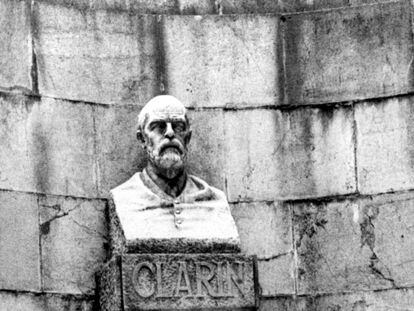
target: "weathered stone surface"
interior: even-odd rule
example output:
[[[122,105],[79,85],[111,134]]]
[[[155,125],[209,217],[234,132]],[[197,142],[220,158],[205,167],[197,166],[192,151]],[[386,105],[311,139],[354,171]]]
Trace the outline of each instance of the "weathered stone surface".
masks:
[[[0,90],[21,90],[27,92],[31,92],[32,85],[31,80],[32,53],[31,49],[30,14],[30,1],[24,0],[15,1],[13,0],[0,0],[0,42],[3,42],[0,46]]]
[[[105,201],[93,200],[74,199],[65,197],[41,196],[39,200],[42,256],[42,268],[43,286],[44,290],[70,293],[93,294],[95,287],[94,275],[106,257],[106,247],[107,235],[105,221]]]
[[[414,303],[414,294],[413,289],[398,289],[394,290],[390,290],[371,292],[373,291],[344,294],[345,293],[331,295],[309,296],[295,297],[293,296],[279,297],[271,299],[264,299],[260,301],[260,306],[259,311],[343,311],[377,311],[381,310],[392,311],[411,310]]]
[[[369,102],[356,105],[355,112],[355,116],[357,132],[357,157],[358,179],[358,188],[361,193],[377,193],[414,188],[414,118],[413,97],[401,97],[375,102]]]
[[[82,10],[100,10],[104,9],[108,10],[125,11],[141,14],[199,14],[235,14],[258,13],[293,12],[335,8],[347,6],[353,6],[372,3],[389,2],[390,0],[318,0],[311,1],[305,0],[224,0],[219,1],[211,0],[163,0],[159,1],[143,0],[132,1],[122,0],[103,0],[99,1],[81,0],[37,0],[44,2],[73,7]]]
[[[189,110],[188,115],[192,132],[192,137],[189,145],[188,158],[188,165],[190,173],[201,178],[211,185],[223,191],[225,190],[224,161],[224,148],[225,144],[224,129],[224,115],[222,110],[211,110],[197,111]]]
[[[25,292],[0,292],[0,310],[27,311],[43,311],[47,310],[54,311],[93,311],[93,298],[89,297],[76,297],[72,295],[67,296],[58,294],[33,294]]]
[[[264,299],[262,298],[260,301],[259,309],[257,310],[262,311],[287,311],[290,310],[285,307],[285,305],[284,300],[287,298],[282,298]]]
[[[115,11],[98,10],[96,11],[80,10],[73,8],[40,2],[36,2],[35,9],[35,16],[37,24],[35,41],[37,54],[39,75],[39,89],[41,94],[61,98],[103,103],[120,104],[128,103],[137,104],[143,104],[153,96],[157,90],[157,48],[155,39],[156,27],[156,16],[150,15],[143,15],[139,16]]]
[[[293,247],[291,213],[288,205],[284,205],[281,203],[265,203],[254,202],[246,203],[232,204],[232,214],[236,222],[241,242],[242,252],[247,254],[256,255],[258,258],[258,271],[259,283],[262,289],[262,296],[270,296],[294,293],[294,272]]]
[[[346,202],[322,204],[305,203],[294,206],[294,224],[295,240],[298,258],[298,290],[299,294],[312,293],[341,292],[350,290],[373,289],[383,288],[390,285],[388,281],[378,277],[370,267],[372,251],[367,247],[361,247],[362,238],[359,220],[359,208],[358,203]]]
[[[204,16],[165,16],[164,21],[164,37],[166,76],[166,88],[169,93],[176,96],[187,105],[199,107],[246,106],[273,105],[280,100],[280,91],[279,62],[278,29],[279,17],[274,15],[243,15],[221,16],[208,15]]]
[[[412,228],[414,221],[414,197],[413,193],[379,196],[372,199],[363,199],[331,203],[302,203],[294,206],[294,224],[295,238],[298,257],[298,290],[299,294],[310,293],[327,293],[363,290],[373,290],[389,288],[410,286],[414,285],[414,279],[412,275],[414,252],[411,246],[414,238]]]
[[[258,271],[259,283],[261,287],[263,296],[270,296],[294,293],[294,268],[291,214],[289,206],[282,203],[255,203],[246,203],[232,204],[232,214],[236,222],[241,242],[242,252],[247,254],[256,255],[258,258]]]
[[[328,102],[336,102],[406,93],[413,90],[413,76],[412,59],[413,49],[411,19],[411,4],[407,1],[375,5],[329,11],[324,11],[284,16],[285,21],[286,52],[286,82],[287,90],[286,103],[295,105],[306,104],[318,104]]]
[[[411,271],[414,271],[414,250],[412,246],[414,239],[413,229],[414,219],[414,197],[412,193],[407,194],[385,195],[370,201],[364,202],[362,209],[363,216],[361,226],[361,242],[373,250],[373,256],[371,256],[372,265],[378,268],[388,282],[395,287],[409,287],[414,285],[414,277]],[[381,273],[377,274],[381,277]]]
[[[325,309],[319,309],[315,310],[310,308],[309,309],[305,309],[306,304],[306,300],[304,298],[300,298],[293,296],[285,296],[272,298],[262,299],[260,302],[259,311],[321,311]],[[336,311],[340,311],[335,309],[334,309]],[[352,311],[357,311],[356,309]]]
[[[213,14],[216,10],[216,5],[214,0],[160,0],[156,1],[148,0],[138,0],[134,1],[122,0],[103,0],[99,1],[81,0],[38,0],[38,1],[61,6],[75,8],[78,10],[104,10],[120,12],[124,11],[133,14]]]
[[[135,310],[139,309],[150,310],[165,310],[189,309],[200,308],[205,309],[228,308],[232,309],[243,308],[254,308],[256,303],[256,295],[254,281],[254,257],[231,254],[173,254],[169,255],[163,254],[133,254],[123,256],[122,263],[122,281],[125,310]]]
[[[231,211],[237,226],[240,237],[242,252],[249,255],[258,255],[258,260],[267,259],[285,254],[293,250],[292,236],[291,217],[289,206],[285,205],[281,202],[266,203],[264,202],[253,202],[251,203],[245,203],[231,204]]]
[[[294,281],[294,269],[295,267],[293,253],[287,253],[265,259],[258,259],[258,268],[259,284],[262,290],[262,296],[264,297],[269,296],[295,294]]]
[[[95,107],[96,149],[96,154],[98,161],[98,176],[99,192],[100,196],[107,197],[109,193],[109,190],[124,182],[130,178],[136,171],[140,171],[146,164],[144,151],[136,137],[137,123],[137,117],[140,110],[139,107],[131,106],[126,106],[120,107],[112,106],[102,107]]]
[[[232,202],[237,201],[270,200],[281,198],[291,198],[321,196],[349,193],[355,191],[354,152],[354,143],[352,137],[352,128],[353,120],[351,108],[343,108],[313,109],[299,109],[291,111],[258,110],[232,111],[225,112],[226,153],[226,178],[228,199]]]
[[[99,274],[99,282],[98,287],[100,311],[122,311],[122,303],[121,276],[121,258],[118,256],[114,256],[111,260],[107,262],[102,270]]]
[[[279,197],[279,175],[281,175],[280,169],[275,156],[278,150],[278,145],[282,143],[284,138],[283,131],[279,130],[281,115],[281,111],[267,110],[248,110],[246,111],[231,111],[225,112],[226,154],[226,174],[227,195],[229,202],[252,200],[271,200]]]
[[[0,138],[1,142],[0,155],[0,188],[4,189],[27,190],[34,190],[35,186],[30,183],[29,179],[31,169],[27,143],[28,138],[26,125],[27,123],[27,116],[32,105],[31,101],[24,96],[2,95],[0,97]]]
[[[95,148],[94,139],[95,134],[93,112],[93,107],[89,105],[72,103],[67,101],[42,98],[41,102],[35,102],[28,111],[26,132],[27,144],[31,168],[26,177],[28,183],[27,189],[45,193],[80,196],[85,197],[96,197],[97,193]]]
[[[40,290],[40,269],[39,246],[39,234],[38,211],[37,198],[35,195],[9,191],[0,191],[0,237],[0,286],[2,289],[25,290],[32,290],[36,291]],[[5,309],[0,307],[0,311]]]
[[[109,249],[107,258],[112,258],[123,254],[127,252],[127,248],[125,235],[118,216],[116,211],[116,207],[113,199],[109,198],[107,201],[108,215],[108,237]],[[106,271],[102,273],[107,273]]]
[[[89,105],[45,98],[40,101],[26,98],[22,96],[1,96],[0,101],[1,116],[0,129],[0,135],[2,139],[2,147],[0,151],[0,157],[2,165],[0,169],[0,187],[6,189],[88,197],[97,197],[98,193],[95,136],[93,107]]]
[[[316,10],[337,8],[351,6],[355,6],[364,4],[386,2],[390,0],[314,0],[310,1],[306,0],[280,0],[276,1],[270,0],[226,0],[224,1],[220,1],[217,11],[220,11],[224,14],[260,13],[288,12],[311,11]]]
[[[296,304],[294,302],[290,302],[290,306],[295,306],[297,309],[287,309],[291,310],[303,311],[308,310],[327,310],[350,311],[374,311],[383,310],[390,311],[411,310],[414,303],[414,294],[413,289],[398,289],[396,290],[390,290],[374,292],[362,292],[349,294],[333,295],[329,295],[316,297],[302,298],[298,300]]]

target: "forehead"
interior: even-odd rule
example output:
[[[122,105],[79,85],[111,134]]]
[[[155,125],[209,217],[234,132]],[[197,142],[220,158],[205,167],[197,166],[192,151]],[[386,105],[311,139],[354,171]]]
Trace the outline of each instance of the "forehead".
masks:
[[[186,108],[175,105],[167,105],[169,104],[161,106],[156,107],[152,107],[154,108],[147,111],[147,121],[158,120],[175,120],[173,119],[183,120],[185,119],[186,113],[185,109]]]

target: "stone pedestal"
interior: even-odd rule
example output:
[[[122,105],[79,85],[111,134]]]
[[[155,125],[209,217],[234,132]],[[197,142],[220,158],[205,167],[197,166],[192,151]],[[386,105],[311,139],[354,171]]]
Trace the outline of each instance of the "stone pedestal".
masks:
[[[255,256],[246,256],[240,253],[240,242],[236,226],[224,193],[196,177],[189,174],[184,188],[179,196],[175,198],[168,195],[143,171],[134,175],[127,181],[111,191],[112,197],[108,200],[109,212],[109,231],[110,259],[102,270],[100,277],[100,305],[102,311],[171,310],[241,310],[257,310],[257,284],[256,260]]]
[[[257,281],[256,258],[252,256],[246,256],[239,254],[201,253],[203,254],[127,254],[114,256],[105,266],[100,276],[100,301],[102,311],[164,310],[255,310],[257,305]]]

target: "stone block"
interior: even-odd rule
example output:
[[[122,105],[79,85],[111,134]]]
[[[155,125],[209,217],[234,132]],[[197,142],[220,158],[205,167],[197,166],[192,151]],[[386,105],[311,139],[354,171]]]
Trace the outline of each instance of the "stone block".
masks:
[[[305,299],[299,298],[293,295],[289,296],[285,296],[270,298],[265,298],[260,301],[259,311],[307,311],[305,310],[317,311],[312,309],[305,309],[304,306],[306,306]],[[322,311],[320,310],[318,309],[318,311]],[[355,311],[357,310],[352,310]]]
[[[32,105],[31,100],[23,96],[13,95],[4,95],[3,93],[0,97],[0,138],[2,146],[0,149],[0,188],[4,189],[25,190],[33,191],[35,187],[29,180],[30,173],[32,169],[30,165],[30,156],[28,150],[28,141],[27,124],[28,114]]]
[[[287,296],[270,299],[261,299],[259,311],[329,311],[333,310],[338,311],[376,311],[383,310],[390,311],[411,310],[414,303],[414,293],[412,289],[391,289],[393,290],[360,292],[354,293],[345,293],[329,295],[291,297]]]
[[[284,298],[264,299],[262,298],[260,301],[259,309],[257,310],[262,311],[287,311],[290,310],[286,308],[283,300],[285,300]]]
[[[372,311],[385,310],[390,311],[411,310],[414,303],[414,293],[412,289],[397,289],[393,290],[390,290],[374,292],[363,292],[346,294],[328,295],[313,297],[305,297],[299,298],[295,305],[297,308],[287,310],[295,310],[299,311],[312,310],[327,310],[350,311]]]
[[[198,15],[213,14],[218,13],[218,5],[219,7],[218,1],[204,0],[177,0],[175,7],[179,9],[178,10],[180,14]]]
[[[411,272],[414,268],[414,250],[412,246],[414,242],[414,235],[412,229],[414,225],[414,196],[412,192],[406,194],[384,195],[365,202],[361,206],[362,211],[361,231],[361,242],[373,249],[372,264],[379,272],[375,271],[379,276],[386,280],[394,287],[412,287],[414,284],[414,277]]]
[[[255,268],[255,258],[236,254],[140,254],[127,254],[122,259],[122,280],[123,298],[125,310],[192,310],[196,308],[206,310],[226,309],[237,310],[253,310],[256,305]]]
[[[36,294],[24,292],[0,292],[0,310],[27,311],[43,311],[47,310],[54,311],[93,311],[93,302],[91,298],[79,298],[72,296],[68,296],[56,294]]]
[[[251,255],[256,255],[258,258],[258,272],[259,281],[262,291],[262,296],[270,296],[291,294],[294,293],[294,268],[291,212],[288,205],[276,202],[272,203],[253,202],[251,203],[240,203],[231,205],[231,210],[240,236],[242,252]]]
[[[279,129],[282,117],[281,112],[273,110],[245,110],[241,111],[225,111],[225,133],[226,143],[225,147],[226,165],[225,172],[227,189],[226,189],[229,202],[243,201],[266,200],[271,200],[277,198],[279,194],[279,177],[280,173],[277,158],[273,155],[278,151],[278,146],[283,140],[283,135],[280,129]]]
[[[104,266],[102,270],[98,273],[99,279],[99,283],[97,284],[98,290],[99,301],[100,311],[123,311],[122,303],[123,299],[121,287],[122,287],[121,282],[122,282],[121,275],[121,258],[118,256],[113,256]]]
[[[265,1],[257,0],[239,0],[241,1],[233,0],[227,0],[218,2],[217,13],[228,14],[252,14],[279,13],[284,12],[288,10],[294,10],[297,6],[292,4],[299,1],[285,0],[280,1],[264,0]]]
[[[347,201],[336,203],[309,203],[298,204],[293,207],[293,214],[295,241],[298,259],[298,293],[303,294],[316,293],[339,292],[354,290],[385,288],[390,285],[388,281],[378,277],[369,266],[371,262],[370,258],[373,252],[367,247],[362,247],[361,242],[362,237],[359,219],[359,204]]]
[[[240,238],[242,252],[250,255],[254,255],[258,256],[258,260],[266,260],[270,258],[280,256],[293,251],[293,247],[291,215],[289,207],[281,202],[266,203],[264,202],[253,202],[251,203],[245,203],[231,204],[231,212],[236,224]]]
[[[309,11],[367,4],[383,2],[389,2],[390,0],[317,0],[310,1],[304,0],[281,0],[277,1],[269,0],[227,0],[223,1],[201,0],[161,0],[157,1],[145,0],[128,1],[126,0],[103,0],[99,1],[79,0],[37,0],[39,1],[67,7],[73,7],[82,10],[98,10],[127,11],[133,14],[169,14],[174,15],[181,14],[188,15],[221,14],[281,13],[279,12],[288,12]]]
[[[105,201],[77,199],[53,196],[39,196],[42,257],[42,277],[44,290],[64,293],[83,294],[93,294],[95,289],[95,273],[106,258],[107,234],[105,210],[106,205]]]
[[[158,89],[156,68],[158,50],[155,37],[156,32],[156,16],[150,15],[135,15],[124,12],[101,10],[81,10],[68,6],[60,6],[55,4],[43,2],[35,2],[34,10],[36,21],[36,30],[35,43],[37,54],[39,77],[39,89],[41,94],[54,97],[93,102],[112,104],[143,104],[153,97]]]
[[[355,116],[357,132],[357,157],[358,179],[358,188],[361,193],[378,193],[410,189],[414,188],[414,118],[413,97],[401,97],[379,101],[362,103],[355,106]]]
[[[199,107],[214,107],[233,106],[238,107],[268,105],[276,105],[280,99],[279,56],[278,27],[279,19],[276,15],[237,15],[228,16],[206,15],[204,16],[166,16],[163,25],[165,56],[166,88],[169,93],[176,96],[188,106]]]
[[[78,10],[103,10],[121,12],[127,12],[131,14],[211,14],[215,12],[216,5],[215,5],[214,1],[208,0],[160,0],[156,1],[148,0],[138,0],[134,1],[122,0],[103,0],[99,1],[79,0],[38,0],[38,1],[61,6],[75,8]]]
[[[231,111],[225,112],[226,153],[226,173],[227,194],[230,202],[241,201],[268,200],[334,195],[355,192],[354,147],[352,128],[353,120],[352,109],[346,108],[310,109],[299,109],[290,111],[260,110]]]
[[[39,244],[39,230],[37,196],[20,192],[4,191],[0,192],[0,237],[0,287],[3,289],[15,290],[40,291],[40,267]],[[6,309],[0,307],[1,311]]]
[[[196,309],[211,310],[255,310],[258,300],[258,292],[256,270],[256,260],[254,256],[246,256],[238,254],[190,254],[179,253],[175,254],[126,254],[114,257],[106,264],[101,274],[100,291],[100,306],[102,310],[192,310]]]
[[[224,115],[222,110],[207,110],[199,111],[189,110],[188,115],[192,132],[192,137],[189,145],[188,158],[188,164],[190,173],[201,178],[211,185],[221,190],[225,190],[225,182],[224,169],[225,165],[224,158],[224,148],[225,144],[224,129]]]
[[[269,0],[227,0],[225,1],[220,1],[218,9],[224,14],[235,14],[258,13],[278,13],[282,12],[285,13],[292,12],[311,11],[325,9],[330,9],[350,6],[354,6],[372,3],[385,2],[389,2],[389,0],[314,0],[310,1],[304,0],[281,0],[277,1]]]
[[[414,285],[414,278],[410,272],[414,267],[411,259],[414,255],[411,245],[414,237],[411,228],[414,222],[414,196],[411,192],[407,194],[384,195],[373,198],[327,203],[305,203],[295,204],[293,208],[294,233],[298,259],[298,294],[304,294],[339,293],[352,291],[373,290],[407,287]]]
[[[98,160],[98,175],[99,193],[101,197],[108,197],[109,190],[126,181],[137,171],[141,170],[146,165],[146,157],[145,153],[136,137],[137,123],[137,117],[141,108],[135,106],[101,106],[95,108],[96,146],[97,144],[96,156]]]
[[[407,1],[400,1],[353,8],[344,8],[336,10],[287,15],[283,17],[286,42],[285,59],[286,77],[286,104],[294,105],[309,104],[318,104],[330,102],[337,102],[407,93],[413,91],[413,67],[412,60],[413,48],[411,18],[411,4]]]
[[[349,307],[350,308],[357,306],[365,306],[367,311],[383,310],[392,311],[397,311],[405,309],[410,309],[414,304],[414,289],[397,289],[395,290],[386,291],[378,292],[374,292],[365,294],[365,303],[363,299],[359,300],[355,299]]]
[[[16,90],[28,93],[32,91],[31,73],[32,61],[30,19],[30,1],[26,0],[0,0],[0,42],[3,42],[0,46],[0,90]]]
[[[26,127],[27,147],[30,160],[30,170],[26,177],[28,185],[26,190],[52,194],[71,195],[85,197],[98,197],[95,149],[95,134],[93,110],[93,105],[77,104],[66,101],[47,98],[42,98],[41,102],[34,102],[28,111]]]
[[[279,295],[287,295],[295,293],[295,286],[294,273],[295,265],[293,253],[287,253],[265,259],[258,260],[258,271],[259,283],[261,290],[261,294],[264,298],[268,296],[273,297]]]
[[[89,105],[45,98],[40,101],[20,96],[10,96],[0,96],[0,135],[3,146],[0,151],[0,157],[2,165],[0,169],[0,187],[4,189],[88,197],[98,197],[96,154],[93,107]]]

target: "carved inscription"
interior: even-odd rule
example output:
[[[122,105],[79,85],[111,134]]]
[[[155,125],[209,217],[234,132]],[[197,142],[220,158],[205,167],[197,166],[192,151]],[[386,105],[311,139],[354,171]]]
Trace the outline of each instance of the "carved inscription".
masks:
[[[243,296],[244,270],[244,262],[237,261],[232,263],[228,261],[206,262],[208,261],[193,261],[190,265],[185,261],[178,261],[176,264],[176,272],[173,277],[175,286],[172,290],[168,291],[163,285],[165,264],[161,262],[149,262],[145,261],[137,264],[133,270],[132,280],[135,290],[140,297],[147,298],[153,296],[156,298],[191,297],[202,298],[208,296],[219,298]],[[194,281],[190,281],[190,275],[195,275]],[[167,271],[171,274],[171,267]]]
[[[255,258],[251,256],[246,256],[239,254],[219,254],[129,254],[122,257],[122,285],[124,296],[124,307],[126,311],[149,310],[168,310],[203,309],[207,310],[221,308],[230,308],[248,310],[254,310],[256,301],[255,282]]]

